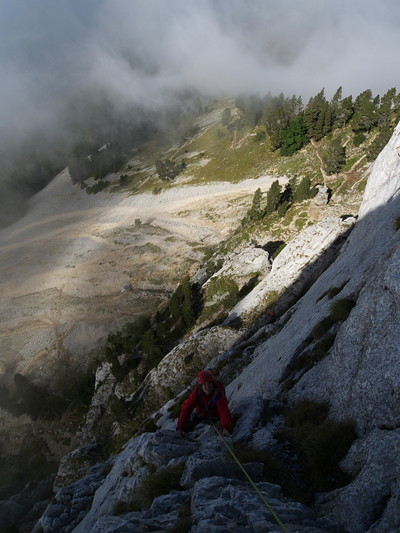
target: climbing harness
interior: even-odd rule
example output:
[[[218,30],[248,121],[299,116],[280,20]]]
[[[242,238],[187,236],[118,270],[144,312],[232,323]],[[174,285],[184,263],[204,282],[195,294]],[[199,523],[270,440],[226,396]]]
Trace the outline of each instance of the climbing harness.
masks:
[[[211,419],[207,420],[212,426],[216,433],[220,438],[228,450],[231,455],[242,471],[262,501],[269,511],[284,533],[289,533],[287,529],[281,520],[268,501],[258,488],[240,461],[237,457],[232,449],[226,441],[221,433]]]

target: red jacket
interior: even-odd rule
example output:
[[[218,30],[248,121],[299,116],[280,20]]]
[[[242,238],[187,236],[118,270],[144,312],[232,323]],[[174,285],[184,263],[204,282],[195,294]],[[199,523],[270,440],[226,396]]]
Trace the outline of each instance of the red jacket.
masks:
[[[219,382],[213,381],[215,387],[213,393],[208,397],[201,388],[196,388],[183,403],[181,413],[178,420],[177,430],[186,430],[193,410],[196,409],[199,415],[205,418],[219,418],[222,428],[232,432],[233,425],[224,388]]]

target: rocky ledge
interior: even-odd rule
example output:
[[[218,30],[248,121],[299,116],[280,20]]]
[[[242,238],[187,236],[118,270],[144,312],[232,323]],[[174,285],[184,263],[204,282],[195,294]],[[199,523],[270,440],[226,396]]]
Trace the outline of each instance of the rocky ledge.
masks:
[[[94,466],[87,476],[72,484],[60,489],[35,527],[32,533],[80,533],[143,532],[190,531],[194,533],[208,533],[239,531],[245,533],[285,531],[308,533],[344,533],[344,529],[338,524],[319,516],[307,506],[285,497],[278,485],[267,482],[263,474],[263,466],[260,462],[245,463],[244,467],[271,508],[266,506],[236,463],[232,459],[225,444],[212,427],[201,425],[187,437],[180,437],[173,429],[162,429],[152,433],[145,433],[130,440],[122,452],[105,463]],[[264,426],[262,421],[263,399],[254,397],[242,401],[236,408],[234,414],[238,419],[233,436],[225,441],[231,448],[239,443],[247,442],[256,447],[274,446],[274,435],[281,418],[278,413]],[[149,488],[151,480],[158,487],[153,489],[164,493],[154,497]],[[163,472],[167,479],[161,482]],[[282,524],[278,524],[276,515]]]

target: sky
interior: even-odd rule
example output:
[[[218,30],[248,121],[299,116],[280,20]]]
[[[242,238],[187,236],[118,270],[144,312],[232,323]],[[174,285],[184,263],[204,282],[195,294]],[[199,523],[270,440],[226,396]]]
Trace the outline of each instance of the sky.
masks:
[[[398,54],[400,47],[400,0],[111,0],[0,0],[0,140],[17,138],[34,127],[56,127],[60,110],[67,99],[84,91],[102,90],[108,94],[118,106],[135,104],[152,110],[169,105],[182,89],[195,88],[210,96],[234,96],[243,92],[301,95],[304,102],[323,88],[329,98],[339,86],[343,86],[343,96],[354,95],[371,88],[374,94],[382,94],[392,87],[399,89]]]

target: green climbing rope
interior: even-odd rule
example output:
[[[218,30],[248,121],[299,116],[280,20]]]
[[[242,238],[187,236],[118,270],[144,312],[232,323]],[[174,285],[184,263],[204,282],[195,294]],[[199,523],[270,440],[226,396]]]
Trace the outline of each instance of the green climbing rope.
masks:
[[[232,449],[226,441],[221,433],[215,425],[210,419],[209,421],[212,426],[228,450],[231,455],[242,471],[262,501],[274,518],[284,533],[289,533],[287,529],[281,520],[268,501],[258,488],[255,483],[250,476],[237,457]]]

